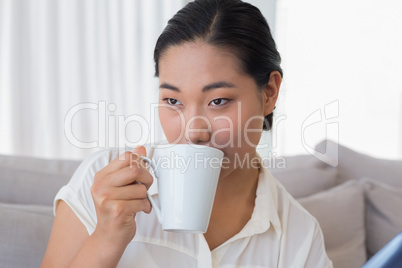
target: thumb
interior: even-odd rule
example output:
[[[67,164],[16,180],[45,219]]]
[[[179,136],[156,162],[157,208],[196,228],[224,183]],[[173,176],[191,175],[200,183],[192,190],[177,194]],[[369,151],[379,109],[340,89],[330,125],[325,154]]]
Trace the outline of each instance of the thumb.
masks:
[[[146,148],[143,146],[137,146],[133,151],[133,153],[135,153],[141,156],[145,156],[147,155]]]

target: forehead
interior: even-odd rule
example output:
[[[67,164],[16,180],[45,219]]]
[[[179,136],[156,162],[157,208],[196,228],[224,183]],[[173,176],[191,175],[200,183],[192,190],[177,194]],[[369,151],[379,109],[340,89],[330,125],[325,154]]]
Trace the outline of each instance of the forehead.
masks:
[[[239,59],[232,53],[229,50],[214,46],[201,41],[193,41],[169,47],[162,55],[159,61],[159,78],[169,77],[173,79],[181,77],[182,78],[186,77],[191,79],[202,78],[208,78],[209,79],[226,77],[244,75],[241,71]]]

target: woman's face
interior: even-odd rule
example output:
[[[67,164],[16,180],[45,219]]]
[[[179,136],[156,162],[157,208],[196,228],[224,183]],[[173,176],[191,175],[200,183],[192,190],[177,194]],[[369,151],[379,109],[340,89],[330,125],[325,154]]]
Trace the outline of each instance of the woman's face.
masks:
[[[169,143],[188,143],[205,145],[221,149],[224,153],[223,167],[230,169],[237,168],[236,163],[241,165],[247,156],[251,158],[255,156],[256,148],[261,136],[264,116],[269,113],[265,104],[267,96],[264,91],[259,91],[254,79],[250,76],[240,71],[238,60],[234,55],[221,49],[199,41],[195,41],[168,48],[159,60],[159,118],[166,137]]]

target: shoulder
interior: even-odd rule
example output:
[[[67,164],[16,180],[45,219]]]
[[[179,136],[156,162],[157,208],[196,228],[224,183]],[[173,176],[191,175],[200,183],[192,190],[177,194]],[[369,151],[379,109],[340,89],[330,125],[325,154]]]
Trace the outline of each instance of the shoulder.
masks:
[[[324,240],[322,232],[318,222],[300,203],[291,196],[275,177],[266,169],[266,177],[272,197],[272,201],[276,208],[278,227],[280,235],[280,250],[281,252],[280,267],[297,267],[293,265],[303,263],[305,267],[332,267],[331,262],[327,256],[325,249]]]
[[[100,150],[86,157],[82,163],[82,166],[86,167],[101,164],[107,164],[118,157],[120,155],[127,151],[132,151],[135,149],[132,147],[111,147],[113,148],[108,148]],[[147,152],[147,156],[150,156],[153,151],[155,144],[148,144],[150,143],[146,144],[140,145],[145,147]]]
[[[120,155],[127,151],[133,151],[134,148],[130,147],[115,147],[103,149],[91,154],[83,160],[73,175],[69,183],[70,186],[82,184],[84,179],[88,180],[93,181],[93,177],[95,174],[106,166]],[[148,158],[152,155],[155,144],[142,144],[146,149]]]
[[[263,196],[269,204],[268,208],[270,212],[269,217],[272,222],[283,232],[287,231],[289,228],[294,229],[308,229],[312,228],[318,224],[316,219],[290,195],[281,183],[273,176],[268,168],[263,166],[261,167],[260,174],[259,187],[257,194]]]
[[[316,231],[319,227],[318,221],[294,198],[290,195],[284,187],[276,178],[271,175],[272,184],[271,184],[276,192],[276,200],[278,217],[281,224],[282,234],[293,233],[292,238],[295,242],[299,240],[303,240]],[[288,237],[286,235],[282,237]]]

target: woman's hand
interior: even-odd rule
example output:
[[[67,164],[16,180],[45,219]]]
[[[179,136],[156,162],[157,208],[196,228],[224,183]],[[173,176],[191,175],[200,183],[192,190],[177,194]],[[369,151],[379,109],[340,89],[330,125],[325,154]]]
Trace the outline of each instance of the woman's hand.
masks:
[[[150,213],[152,208],[147,196],[147,191],[153,182],[153,178],[149,172],[145,167],[145,162],[139,157],[147,155],[145,147],[141,146],[136,148],[133,152],[126,152],[115,159],[104,168],[96,173],[93,184],[91,188],[91,193],[94,201],[97,217],[97,225],[94,233],[100,240],[111,247],[111,254],[120,252],[122,248],[125,249],[129,242],[134,238],[136,231],[136,226],[135,217],[136,213],[142,211],[146,213]]]
[[[115,159],[95,175],[94,181],[91,191],[97,215],[97,225],[94,232],[90,235],[71,208],[61,199],[56,209],[56,214],[49,242],[41,267],[113,267],[117,266],[125,249],[134,236],[136,231],[135,214],[140,211],[151,212],[151,205],[147,198],[147,191],[154,179],[144,166],[144,162],[138,155],[146,156],[146,150],[142,146],[131,152],[127,152]]]

